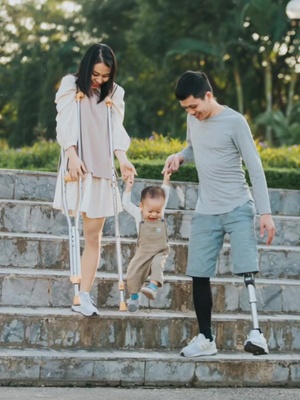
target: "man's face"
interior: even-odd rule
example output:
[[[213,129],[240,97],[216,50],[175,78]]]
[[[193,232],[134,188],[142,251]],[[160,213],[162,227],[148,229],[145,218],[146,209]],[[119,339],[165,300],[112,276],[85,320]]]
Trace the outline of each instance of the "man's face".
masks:
[[[204,100],[190,96],[184,100],[180,101],[181,106],[185,109],[188,114],[193,116],[200,121],[201,121],[210,117],[212,112],[212,108],[213,108],[211,101],[213,98],[213,96],[211,92],[207,92],[205,96]]]

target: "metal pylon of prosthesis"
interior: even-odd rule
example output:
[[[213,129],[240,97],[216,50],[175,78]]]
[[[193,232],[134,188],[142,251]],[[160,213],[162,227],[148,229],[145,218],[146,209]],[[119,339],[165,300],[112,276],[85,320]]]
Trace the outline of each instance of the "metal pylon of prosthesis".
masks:
[[[248,273],[244,274],[244,281],[247,288],[249,297],[249,301],[251,308],[253,327],[253,329],[259,329],[258,315],[257,312],[257,302],[255,286],[255,274],[253,273]]]

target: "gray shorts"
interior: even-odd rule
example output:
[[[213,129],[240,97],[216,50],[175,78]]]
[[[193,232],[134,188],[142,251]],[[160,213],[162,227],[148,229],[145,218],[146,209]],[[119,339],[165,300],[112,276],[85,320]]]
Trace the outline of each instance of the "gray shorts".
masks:
[[[186,275],[194,277],[211,277],[215,275],[216,266],[220,251],[222,248],[225,234],[228,233],[230,237],[231,253],[234,274],[240,274],[248,272],[258,272],[258,255],[254,221],[256,212],[254,204],[251,200],[246,203],[225,214],[213,215],[207,215],[194,213],[192,220],[188,254],[188,262]]]

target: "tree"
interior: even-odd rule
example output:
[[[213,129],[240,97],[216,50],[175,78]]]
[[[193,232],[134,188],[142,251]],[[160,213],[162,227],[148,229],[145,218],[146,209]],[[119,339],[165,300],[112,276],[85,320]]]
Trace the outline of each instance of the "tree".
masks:
[[[258,61],[254,63],[260,74],[263,74],[264,100],[262,103],[264,111],[256,118],[256,122],[263,124],[266,130],[266,139],[270,145],[274,144],[275,136],[285,136],[286,134],[278,135],[278,129],[274,129],[274,123],[278,122],[281,114],[280,121],[285,112],[277,112],[280,108],[284,108],[287,113],[287,119],[283,125],[288,126],[288,118],[291,113],[296,84],[296,76],[292,68],[290,68],[288,61],[289,55],[294,47],[292,38],[292,34],[289,30],[289,23],[285,13],[287,0],[249,0],[244,15],[249,24],[247,29],[251,32],[253,43],[256,43],[256,50],[253,56]],[[273,112],[275,120],[271,123]],[[288,74],[291,79],[285,79]]]
[[[21,1],[3,0],[0,4],[0,76],[2,89],[0,99],[0,135],[8,139],[14,147],[32,143],[39,138],[55,139],[55,113],[54,96],[62,76],[69,72],[75,72],[81,57],[87,46],[97,41],[105,42],[115,50],[118,63],[117,82],[124,87],[126,105],[125,126],[132,137],[149,137],[153,132],[183,138],[185,134],[185,114],[174,97],[174,90],[178,77],[187,69],[202,69],[207,73],[213,85],[218,101],[239,110],[247,117],[255,135],[265,138],[266,126],[271,126],[272,112],[278,121],[279,110],[286,119],[284,126],[294,131],[294,123],[298,121],[299,81],[295,66],[299,59],[299,42],[285,14],[285,6],[289,0],[225,0],[221,2],[206,0],[199,2],[183,2],[179,0],[77,0],[67,3],[73,5],[73,10],[65,9],[66,2],[57,0],[27,0]],[[287,140],[287,128],[282,135],[274,127],[268,130],[268,141],[277,144]],[[263,112],[263,116],[255,120]]]
[[[1,22],[2,32],[0,36],[2,67],[2,73],[8,77],[4,82],[4,90],[10,100],[10,114],[6,114],[8,118],[13,117],[12,121],[3,120],[4,128],[10,128],[5,132],[10,144],[15,147],[32,144],[37,138],[36,134],[42,134],[47,138],[55,138],[54,123],[55,119],[54,96],[55,89],[63,74],[74,64],[74,60],[79,56],[76,50],[81,39],[80,34],[83,22],[82,18],[74,18],[73,14],[66,14],[62,7],[62,3],[57,0],[30,0],[13,4],[8,0],[3,0],[0,11],[3,18]],[[65,54],[61,60],[62,48]],[[2,111],[6,105],[1,105]]]

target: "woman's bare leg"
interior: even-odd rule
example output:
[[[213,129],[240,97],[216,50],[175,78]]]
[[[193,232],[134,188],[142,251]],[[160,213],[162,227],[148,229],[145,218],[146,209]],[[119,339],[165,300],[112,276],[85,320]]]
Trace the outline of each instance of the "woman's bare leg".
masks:
[[[85,245],[82,256],[81,261],[81,278],[80,291],[85,292],[90,292],[93,285],[98,265],[99,265],[100,257],[101,244],[102,232],[105,220],[105,218],[88,218],[84,212],[83,217],[83,230],[85,241]]]

